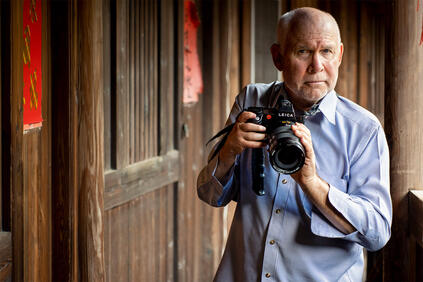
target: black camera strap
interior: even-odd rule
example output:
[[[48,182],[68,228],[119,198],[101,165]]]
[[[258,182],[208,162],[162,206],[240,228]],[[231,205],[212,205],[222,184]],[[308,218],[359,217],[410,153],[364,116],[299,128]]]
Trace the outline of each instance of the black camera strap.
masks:
[[[221,130],[209,140],[206,144],[206,146],[212,141],[220,137],[220,136],[224,135],[223,137],[216,147],[216,148],[211,157],[210,160],[212,159],[219,153],[223,146],[229,134],[233,128],[235,124],[236,123],[232,123],[227,126]],[[266,91],[271,93],[269,94],[277,94],[280,90],[281,85],[275,82],[269,87],[270,88]],[[239,116],[239,115],[243,113],[246,110],[242,110],[238,115],[236,119],[237,121]],[[266,94],[263,95],[267,95],[267,92]]]
[[[209,140],[206,144],[206,146],[212,141],[221,136],[224,135],[222,139],[218,144],[211,157],[210,160],[214,158],[219,152],[223,146],[229,134],[233,128],[235,124],[236,123],[232,123],[221,130]]]

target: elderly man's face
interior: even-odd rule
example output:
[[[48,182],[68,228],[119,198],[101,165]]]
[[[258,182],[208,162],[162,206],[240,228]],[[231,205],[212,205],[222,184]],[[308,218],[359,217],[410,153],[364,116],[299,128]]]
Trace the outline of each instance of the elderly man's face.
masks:
[[[284,50],[279,49],[281,56],[281,62],[280,69],[283,73],[284,81],[292,101],[300,108],[308,108],[324,96],[335,87],[338,75],[338,69],[341,63],[343,48],[338,36],[337,29],[330,23],[322,25],[314,25],[310,23],[291,28],[291,32],[287,33]]]

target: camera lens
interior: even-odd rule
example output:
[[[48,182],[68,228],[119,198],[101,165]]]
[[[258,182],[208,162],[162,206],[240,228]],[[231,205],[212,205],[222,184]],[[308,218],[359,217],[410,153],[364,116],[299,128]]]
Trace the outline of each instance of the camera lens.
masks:
[[[272,165],[275,170],[281,173],[287,174],[291,174],[299,170],[303,166],[305,159],[305,152],[304,148],[297,137],[293,133],[289,126],[283,126],[276,129],[271,133],[270,156],[270,160]]]

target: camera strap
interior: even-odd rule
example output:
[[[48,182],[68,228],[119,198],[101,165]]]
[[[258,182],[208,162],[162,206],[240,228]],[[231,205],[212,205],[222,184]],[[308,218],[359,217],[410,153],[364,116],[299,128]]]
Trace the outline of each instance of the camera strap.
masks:
[[[212,141],[221,136],[224,135],[221,141],[219,142],[210,159],[213,159],[219,152],[223,146],[229,134],[233,128],[235,124],[236,123],[232,123],[221,130],[209,140],[206,144],[206,146]]]
[[[235,124],[236,123],[232,123],[221,130],[209,140],[206,144],[206,146],[211,142],[216,139],[223,135],[225,135],[223,137],[216,147],[210,159],[210,160],[214,158],[220,151],[226,141],[227,138],[229,134],[233,128]],[[275,81],[269,88],[266,92],[268,92],[268,93],[264,94],[265,95],[269,95],[267,94],[270,92],[272,95],[279,92],[281,84],[278,85]],[[246,110],[242,110],[238,115],[236,119],[237,121],[238,119],[239,115],[243,113]]]

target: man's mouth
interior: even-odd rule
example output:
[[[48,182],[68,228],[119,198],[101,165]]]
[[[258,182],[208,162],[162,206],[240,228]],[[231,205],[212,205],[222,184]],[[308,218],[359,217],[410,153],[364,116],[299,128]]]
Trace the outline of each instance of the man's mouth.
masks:
[[[320,85],[325,84],[325,81],[323,80],[312,80],[314,81],[309,81],[305,82],[305,84],[312,85]]]

